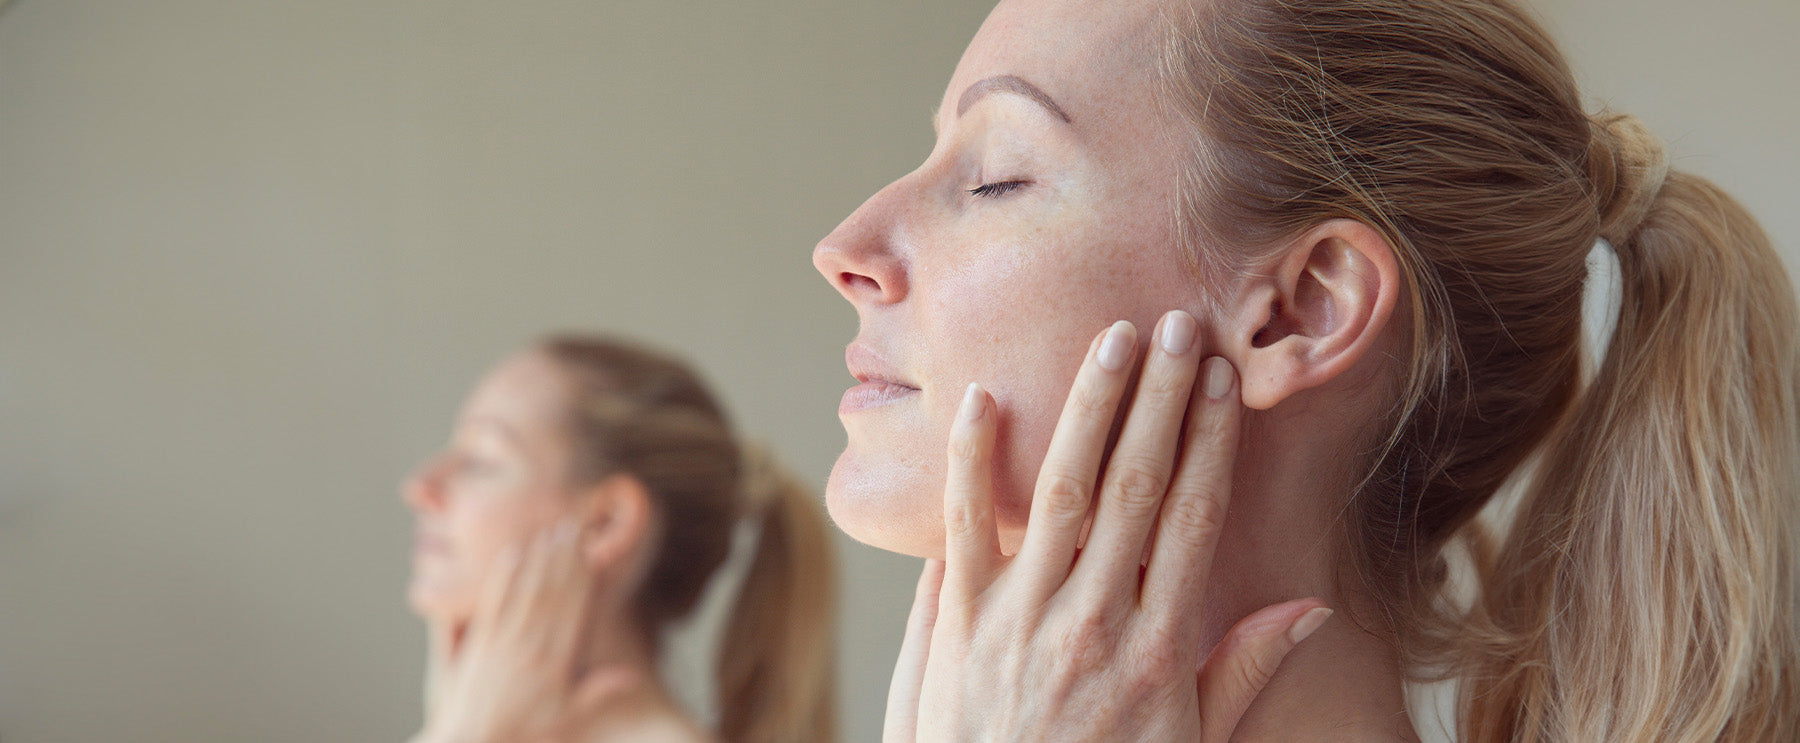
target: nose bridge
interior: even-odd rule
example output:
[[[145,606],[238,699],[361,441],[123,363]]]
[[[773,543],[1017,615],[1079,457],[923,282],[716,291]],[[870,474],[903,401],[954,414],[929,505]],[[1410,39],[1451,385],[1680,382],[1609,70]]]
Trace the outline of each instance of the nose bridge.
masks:
[[[899,241],[895,240],[907,217],[906,197],[910,177],[903,177],[874,194],[819,243],[813,252],[813,264],[830,284],[855,305],[865,302],[891,303],[903,300],[907,289],[904,257],[898,251]]]

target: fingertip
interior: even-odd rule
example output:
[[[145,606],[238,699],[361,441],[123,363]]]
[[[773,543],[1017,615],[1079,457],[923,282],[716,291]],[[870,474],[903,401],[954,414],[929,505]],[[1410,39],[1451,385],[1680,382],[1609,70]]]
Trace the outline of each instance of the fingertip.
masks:
[[[1204,393],[1209,400],[1220,400],[1226,397],[1236,385],[1237,379],[1236,371],[1229,361],[1222,357],[1215,356],[1208,359],[1202,372],[1204,383]]]
[[[1156,332],[1159,344],[1169,356],[1181,356],[1193,347],[1197,332],[1197,322],[1192,315],[1177,308],[1165,314],[1159,323]]]
[[[959,410],[959,415],[963,421],[970,423],[979,422],[986,415],[988,406],[988,395],[978,382],[971,382],[966,389],[964,397]]]
[[[1288,637],[1291,643],[1297,645],[1315,632],[1335,613],[1331,608],[1323,606],[1317,606],[1301,614],[1289,628]]]
[[[1136,328],[1130,321],[1120,320],[1108,328],[1100,342],[1096,358],[1102,368],[1115,372],[1124,370],[1130,363],[1136,344]]]

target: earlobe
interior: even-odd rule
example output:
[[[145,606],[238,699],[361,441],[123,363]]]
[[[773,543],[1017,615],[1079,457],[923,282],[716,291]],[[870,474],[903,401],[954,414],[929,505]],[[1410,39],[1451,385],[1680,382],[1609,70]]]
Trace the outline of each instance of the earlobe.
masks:
[[[1335,219],[1309,229],[1272,258],[1269,264],[1238,295],[1237,349],[1245,405],[1254,409],[1269,409],[1298,392],[1328,383],[1353,367],[1385,332],[1400,290],[1399,268],[1391,246],[1377,230],[1354,220]]]

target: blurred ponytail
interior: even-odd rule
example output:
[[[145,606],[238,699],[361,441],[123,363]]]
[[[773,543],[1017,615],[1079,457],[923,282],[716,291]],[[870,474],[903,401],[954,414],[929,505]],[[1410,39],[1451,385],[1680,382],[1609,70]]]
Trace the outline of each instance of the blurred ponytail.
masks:
[[[824,515],[812,492],[760,447],[746,447],[744,463],[744,496],[760,525],[755,552],[721,641],[717,669],[721,738],[728,743],[824,743],[837,740],[834,635],[836,570],[831,541]]]
[[[1463,690],[1466,740],[1578,740],[1763,741],[1800,739],[1800,633],[1795,541],[1799,511],[1796,319],[1792,287],[1770,242],[1746,210],[1705,179],[1668,170],[1660,145],[1634,118],[1607,115],[1597,121],[1588,165],[1602,232],[1618,256],[1623,296],[1614,337],[1594,380],[1549,439],[1539,470],[1501,551],[1484,572],[1487,646]]]
[[[620,471],[638,478],[654,498],[663,526],[656,556],[634,600],[638,619],[652,643],[660,643],[663,630],[694,611],[709,580],[730,555],[733,532],[743,519],[761,525],[755,553],[720,644],[718,664],[719,734],[723,743],[831,743],[836,740],[835,697],[835,560],[823,512],[810,491],[759,448],[741,444],[720,406],[696,374],[681,361],[624,341],[601,337],[563,336],[547,340],[538,348],[568,372],[573,398],[570,427],[576,450],[572,478],[589,482]]]

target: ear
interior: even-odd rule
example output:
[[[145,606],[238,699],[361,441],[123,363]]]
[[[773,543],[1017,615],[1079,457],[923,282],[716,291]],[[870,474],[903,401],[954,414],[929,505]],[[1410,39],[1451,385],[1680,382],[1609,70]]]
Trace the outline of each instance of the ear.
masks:
[[[1400,273],[1392,248],[1380,233],[1359,221],[1336,218],[1307,230],[1282,250],[1242,288],[1224,345],[1235,354],[1241,375],[1243,402],[1252,409],[1269,409],[1298,392],[1325,384],[1353,367],[1379,339],[1386,328],[1400,292]]]
[[[581,528],[581,541],[585,559],[590,567],[602,571],[616,569],[629,563],[650,535],[653,519],[652,501],[648,490],[638,478],[625,472],[606,477],[583,492],[577,507]]]

